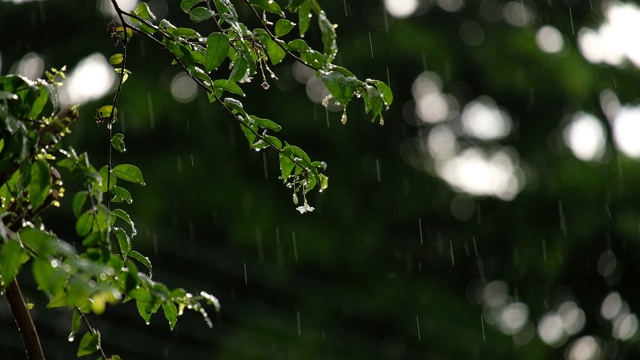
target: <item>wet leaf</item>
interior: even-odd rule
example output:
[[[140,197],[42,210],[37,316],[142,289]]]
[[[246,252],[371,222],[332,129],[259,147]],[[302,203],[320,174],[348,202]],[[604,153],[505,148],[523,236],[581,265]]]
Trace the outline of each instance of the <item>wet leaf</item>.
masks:
[[[143,186],[146,185],[144,181],[142,173],[139,168],[133,165],[127,164],[118,165],[112,169],[112,173],[117,177],[123,180],[139,184]]]
[[[311,20],[312,15],[311,14],[311,8],[309,4],[305,1],[299,6],[298,11],[299,16],[298,17],[299,31],[300,37],[303,37],[309,28]]]
[[[181,9],[186,13],[190,13],[189,12],[193,6],[194,6],[205,0],[182,0],[180,4]]]
[[[252,115],[248,116],[259,126],[266,129],[272,130],[277,132],[281,131],[282,127],[276,123],[268,119],[260,118],[256,116]]]
[[[337,35],[336,36],[335,26],[328,20],[323,10],[318,16],[318,24],[322,35],[323,51],[328,60],[328,62],[332,62],[336,55],[338,50],[336,41]]]
[[[286,145],[282,151],[279,155],[279,161],[281,174],[283,183],[286,183],[289,177],[295,166],[295,164],[290,157],[292,156],[291,150]]]
[[[82,211],[82,209],[86,201],[88,195],[88,191],[78,191],[74,196],[72,203],[72,209],[75,217],[78,217]]]
[[[131,250],[128,255],[132,258],[138,261],[144,265],[145,266],[146,266],[149,271],[149,277],[152,277],[152,265],[148,257],[145,256],[138,252],[139,251]]]
[[[170,330],[173,330],[177,322],[177,319],[178,313],[176,305],[172,302],[166,302],[162,304],[162,308],[164,312],[165,316],[168,321],[170,326]]]
[[[340,72],[333,69],[332,71],[326,72],[321,75],[321,79],[331,94],[337,101],[346,106],[353,96],[357,87],[357,80],[355,77],[347,76]]]
[[[113,196],[112,201],[115,202],[120,202],[124,201],[130,204],[133,202],[130,192],[124,188],[116,186],[115,186],[111,189],[111,193]]]
[[[112,230],[116,236],[116,240],[118,241],[119,247],[122,252],[123,257],[127,257],[132,247],[130,238],[122,228],[116,227]]]
[[[367,114],[371,112],[371,117],[373,121],[379,116],[382,111],[383,107],[383,100],[382,96],[380,92],[376,87],[365,85],[365,90],[363,96],[365,106],[365,110]]]
[[[295,26],[295,23],[285,19],[280,19],[276,22],[275,29],[275,33],[276,37],[280,37],[285,35],[289,33]]]
[[[151,11],[148,6],[147,3],[142,2],[137,6],[136,11],[138,15],[138,16],[146,20],[156,20],[155,16]]]
[[[213,83],[214,89],[219,89],[233,93],[238,95],[245,96],[245,95],[241,88],[235,83],[229,80],[226,80],[222,79],[220,80],[215,80]]]
[[[118,133],[113,136],[111,140],[111,144],[113,148],[122,153],[124,153],[126,150],[124,142],[124,136],[122,133]]]
[[[393,94],[391,90],[384,82],[377,80],[368,80],[368,82],[374,84],[376,87],[380,92],[383,98],[384,103],[387,108],[392,104],[393,100]]]
[[[93,330],[97,332],[92,335],[89,331],[83,336],[79,344],[77,354],[78,357],[89,355],[95,352],[99,349],[100,345],[100,334],[97,330]]]
[[[30,172],[31,178],[27,186],[29,202],[34,210],[39,208],[44,202],[51,189],[51,177],[49,165],[45,160],[39,160],[32,163]]]
[[[213,33],[208,36],[207,41],[207,47],[205,53],[205,68],[207,72],[209,72],[217,68],[222,64],[226,57],[229,51],[230,45],[229,39],[226,35],[219,33]]]
[[[18,241],[12,240],[7,240],[0,249],[0,283],[5,283],[2,285],[6,286],[10,284],[20,268],[25,259],[23,258],[24,250]]]
[[[260,8],[268,12],[274,13],[284,17],[284,13],[281,9],[279,5],[273,0],[249,0],[249,3],[253,6],[259,7]]]
[[[210,19],[214,14],[212,11],[206,8],[202,7],[195,7],[197,8],[193,8],[190,12],[190,18],[193,22],[198,23]]]
[[[133,222],[128,214],[124,210],[120,209],[116,209],[112,211],[112,215],[113,215],[123,220],[128,224],[131,226],[132,234],[134,237],[137,233],[137,231]]]

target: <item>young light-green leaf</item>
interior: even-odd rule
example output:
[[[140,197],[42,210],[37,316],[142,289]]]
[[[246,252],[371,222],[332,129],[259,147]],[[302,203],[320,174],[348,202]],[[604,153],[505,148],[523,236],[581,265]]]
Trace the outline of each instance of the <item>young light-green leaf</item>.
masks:
[[[148,6],[147,3],[142,2],[137,6],[136,10],[136,14],[137,12],[138,16],[146,20],[156,20],[155,16],[151,11]]]
[[[123,180],[139,184],[143,186],[146,185],[144,181],[142,173],[139,168],[133,165],[127,164],[118,165],[112,169],[112,173],[117,177]]]
[[[261,118],[258,117],[253,115],[248,116],[259,126],[265,129],[267,129],[272,130],[277,132],[281,131],[282,127],[278,124],[269,119]]]
[[[335,26],[327,19],[326,15],[323,10],[318,16],[318,24],[321,31],[322,37],[323,46],[324,54],[327,58],[329,62],[333,61],[336,55],[338,50],[336,42],[336,36]]]
[[[0,249],[0,282],[4,287],[8,286],[16,275],[22,264],[24,259],[23,256],[24,250],[18,241],[13,240],[9,240],[4,243]]]
[[[288,146],[284,146],[283,150],[279,155],[279,160],[282,179],[285,184],[294,168],[295,164],[290,157],[292,156],[291,152],[288,148]]]
[[[230,45],[229,39],[226,35],[219,33],[211,33],[207,38],[207,47],[205,53],[205,68],[207,72],[209,72],[217,68],[222,64],[226,57],[229,51]]]

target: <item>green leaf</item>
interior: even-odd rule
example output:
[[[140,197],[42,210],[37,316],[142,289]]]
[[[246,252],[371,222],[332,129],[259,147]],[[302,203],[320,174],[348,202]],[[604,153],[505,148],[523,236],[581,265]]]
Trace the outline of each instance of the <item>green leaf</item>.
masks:
[[[177,27],[171,34],[177,37],[182,37],[190,39],[197,39],[201,38],[201,35],[196,31],[190,28],[181,27]]]
[[[279,6],[274,0],[249,0],[249,3],[253,6],[259,7],[260,8],[268,12],[274,13],[284,17],[284,13]]]
[[[124,136],[122,133],[118,133],[113,136],[111,140],[111,144],[113,148],[122,153],[124,153],[126,150],[124,142]]]
[[[114,174],[110,173],[108,173],[108,167],[105,165],[100,169],[99,174],[101,178],[101,182],[97,188],[97,190],[103,193],[107,192],[107,186],[111,189],[116,185],[117,181],[117,179]],[[109,176],[109,178],[106,177]]]
[[[373,83],[377,88],[380,92],[382,96],[386,107],[389,108],[393,101],[393,94],[391,90],[384,82],[377,80],[368,80],[368,82]]]
[[[49,260],[38,259],[33,262],[32,269],[35,281],[39,289],[41,289],[50,295],[57,294],[64,289],[64,285],[69,274],[59,268],[54,268]]]
[[[256,116],[252,115],[248,116],[259,126],[266,129],[272,130],[277,132],[281,131],[282,127],[276,123],[268,119],[260,118]]]
[[[68,339],[70,342],[73,341],[75,336],[79,330],[82,323],[82,317],[80,313],[77,309],[74,309],[72,317],[71,328],[70,335],[69,333]]]
[[[296,51],[305,52],[310,50],[309,46],[304,40],[300,39],[296,39],[291,41],[287,44],[287,48],[291,51]]]
[[[19,235],[21,240],[28,248],[33,249],[35,253],[37,253],[39,257],[47,257],[53,254],[60,254],[64,256],[70,256],[75,253],[74,249],[67,243],[58,239],[54,236],[42,230],[26,227],[19,230]]]
[[[304,62],[308,64],[317,69],[325,68],[328,62],[326,57],[322,54],[314,50],[310,50],[305,52],[300,52],[302,58]]]
[[[275,29],[275,33],[276,37],[280,37],[285,35],[289,33],[295,26],[295,23],[285,19],[280,19],[276,22]]]
[[[118,241],[119,247],[121,249],[123,257],[127,257],[132,247],[130,238],[123,229],[118,227],[114,227],[113,231],[116,236],[116,240]]]
[[[249,61],[244,54],[239,54],[234,62],[232,70],[228,79],[233,82],[237,82],[244,79],[248,74],[250,66]]]
[[[292,154],[287,145],[279,155],[279,160],[282,179],[285,184],[289,177],[295,166],[295,163],[291,159]]]
[[[205,0],[182,0],[180,4],[181,9],[186,13],[188,14],[192,7]]]
[[[372,121],[378,117],[382,111],[383,107],[383,100],[382,96],[380,92],[376,87],[365,85],[365,91],[363,95],[364,102],[365,106],[365,110],[367,114],[371,111]]]
[[[357,80],[355,77],[347,76],[336,70],[322,73],[321,78],[323,82],[333,97],[340,103],[345,106],[346,106],[353,96],[357,87]]]
[[[238,95],[245,96],[245,95],[241,88],[235,83],[229,80],[219,79],[221,80],[216,80],[213,82],[214,90],[220,89],[226,91],[233,93]]]
[[[131,250],[128,255],[132,258],[138,261],[147,267],[149,271],[149,277],[152,277],[152,265],[148,257],[145,256],[138,252],[139,251]]]
[[[238,114],[238,113],[242,114],[246,114],[246,112],[243,108],[243,107],[242,103],[238,100],[233,98],[226,97],[223,101],[224,105],[232,110],[234,114]]]
[[[24,250],[18,241],[13,240],[9,240],[3,244],[0,249],[0,285],[7,286],[10,284],[25,260],[23,256],[24,254]]]
[[[299,158],[303,160],[303,161],[306,165],[312,167],[310,158],[306,153],[305,151],[298,147],[293,145],[288,145],[288,147],[293,155],[294,156]]]
[[[202,7],[195,7],[197,8],[193,8],[190,12],[190,18],[193,22],[198,23],[210,19],[214,14],[212,11],[206,8]]]
[[[282,142],[277,138],[273,136],[265,135],[264,138],[265,141],[278,148],[278,149],[282,148]]]
[[[87,191],[78,191],[74,196],[72,203],[72,208],[74,215],[76,218],[79,216],[86,201],[88,193]]]
[[[165,316],[168,321],[170,326],[170,330],[173,330],[177,322],[177,317],[178,315],[177,308],[173,302],[166,302],[162,303],[162,308],[164,312]]]
[[[266,43],[267,53],[270,59],[272,64],[275,65],[279,64],[286,56],[286,51],[275,41],[269,38]],[[281,42],[284,47],[285,44]]]
[[[119,65],[123,60],[123,54],[119,53],[111,56],[110,55],[109,62],[113,65]]]
[[[228,37],[226,35],[219,33],[213,33],[208,36],[207,41],[207,47],[205,53],[205,68],[207,72],[209,72],[217,68],[222,64],[226,57],[229,52],[230,44]]]
[[[130,192],[124,188],[116,186],[114,186],[111,190],[111,192],[113,196],[112,201],[115,202],[120,202],[124,201],[130,204],[133,202]]]
[[[31,178],[27,187],[29,200],[31,207],[35,210],[45,203],[44,202],[51,189],[51,181],[52,181],[48,163],[44,160],[38,160],[33,163],[31,167]]]
[[[305,0],[305,2],[301,4],[298,10],[299,18],[298,16],[299,30],[300,37],[303,37],[307,31],[310,25],[311,17],[311,8],[309,4]]]
[[[87,236],[91,232],[93,228],[94,218],[94,214],[90,211],[86,211],[79,217],[76,223],[76,230],[77,234],[81,237]]]
[[[321,31],[322,37],[323,46],[324,54],[327,58],[329,62],[333,61],[338,51],[336,41],[337,34],[336,36],[335,26],[328,20],[324,11],[321,11],[318,16],[318,24]]]
[[[325,175],[323,174],[319,174],[320,182],[320,191],[322,191],[328,188],[328,182],[329,178]]]
[[[241,130],[242,130],[250,145],[251,147],[254,142],[256,138],[256,134],[258,130],[258,125],[252,120],[248,117],[244,116],[246,117],[242,117],[242,121],[243,125],[241,125]]]
[[[79,344],[77,355],[79,357],[89,355],[97,351],[100,347],[100,334],[98,330],[93,330],[97,333],[93,334],[88,332],[83,336]]]
[[[130,182],[139,184],[143,186],[146,185],[144,181],[142,173],[139,168],[133,165],[127,164],[118,165],[112,169],[112,173],[117,177],[123,180]]]
[[[133,222],[128,214],[124,210],[120,209],[116,209],[112,211],[112,215],[122,219],[123,220],[128,224],[129,224],[132,230],[132,237],[136,235],[137,231]]]
[[[142,2],[137,6],[136,10],[136,14],[137,12],[138,16],[146,20],[156,20],[156,19],[155,15],[151,12],[147,4],[143,2]]]

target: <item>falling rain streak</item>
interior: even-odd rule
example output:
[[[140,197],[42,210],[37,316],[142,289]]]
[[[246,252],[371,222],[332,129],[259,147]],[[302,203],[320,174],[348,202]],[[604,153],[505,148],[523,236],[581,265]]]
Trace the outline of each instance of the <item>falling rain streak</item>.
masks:
[[[378,183],[382,182],[381,181],[381,177],[380,166],[379,159],[376,159],[376,163],[377,179]]]
[[[419,321],[419,317],[417,314],[416,317],[416,322],[417,328],[418,340],[421,340],[420,323]]]
[[[421,218],[419,218],[419,230],[420,244],[423,245],[424,245],[423,240],[423,236],[422,227]]]
[[[560,201],[558,202],[560,221],[560,227],[561,231],[566,238],[567,235],[566,222],[564,213],[563,209],[563,205],[562,201]]]
[[[575,35],[573,19],[571,6],[570,8],[569,6],[570,19],[571,23],[572,35]]]
[[[301,336],[301,327],[300,312],[298,311],[296,312],[297,322],[297,328],[298,336]]]
[[[484,320],[482,314],[481,317],[481,326],[482,332],[483,342],[486,342],[486,339],[484,325]]]
[[[475,253],[477,261],[477,264],[481,281],[483,284],[487,282],[485,277],[483,263],[481,258],[478,253],[476,241],[475,237],[472,237],[474,248]]]
[[[453,248],[452,242],[450,239],[450,254],[452,265],[453,267],[455,264],[455,260]]]
[[[153,104],[152,97],[150,92],[147,92],[148,108],[149,114],[149,118],[151,130],[155,128],[154,115],[153,108]]]
[[[268,179],[268,173],[267,164],[266,153],[264,152],[262,153],[263,157],[263,163],[264,173],[265,179]]]
[[[371,33],[370,30],[368,34],[369,36],[369,41],[370,45],[371,57],[374,58],[374,55],[372,41]]]
[[[294,256],[295,262],[298,262],[297,242],[296,240],[295,231],[292,231],[292,240]]]
[[[247,270],[246,262],[243,263],[244,272],[244,276],[245,286],[248,285]]]

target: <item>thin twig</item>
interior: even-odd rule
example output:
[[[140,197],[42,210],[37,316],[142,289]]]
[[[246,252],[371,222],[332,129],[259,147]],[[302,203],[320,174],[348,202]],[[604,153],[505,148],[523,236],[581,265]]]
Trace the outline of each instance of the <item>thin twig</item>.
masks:
[[[83,321],[88,330],[92,335],[96,335],[97,334],[97,330],[96,330],[91,326],[87,317],[80,309],[80,308],[76,306],[76,309],[82,318]],[[98,347],[103,359],[106,360],[108,359],[100,343],[99,349]]]

